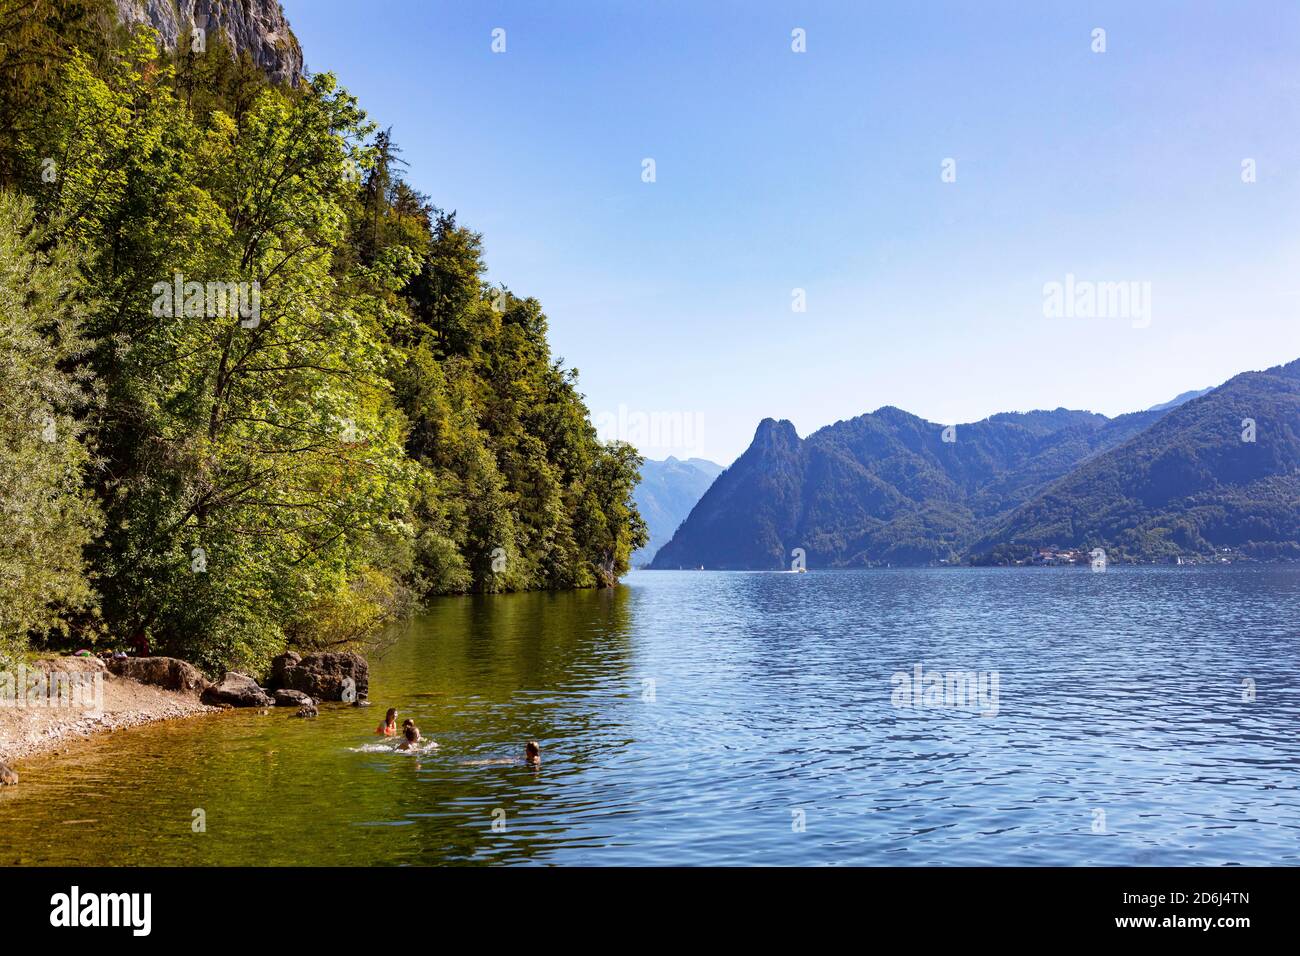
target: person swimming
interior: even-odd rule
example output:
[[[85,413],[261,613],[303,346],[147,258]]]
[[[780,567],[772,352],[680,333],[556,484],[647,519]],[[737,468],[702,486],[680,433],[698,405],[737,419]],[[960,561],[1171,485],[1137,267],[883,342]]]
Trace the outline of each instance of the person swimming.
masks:
[[[412,721],[408,719],[403,728],[404,741],[398,747],[399,750],[412,750],[421,740],[421,736],[419,731]]]
[[[387,712],[383,722],[376,728],[375,735],[393,736],[397,734],[397,730],[396,721],[398,713],[397,708],[390,708]],[[410,723],[409,718],[407,723]]]
[[[541,763],[539,744],[534,740],[529,740],[525,746],[524,762],[531,767],[540,767]],[[499,758],[492,759],[461,761],[462,766],[487,766],[514,765],[518,762],[516,758]]]

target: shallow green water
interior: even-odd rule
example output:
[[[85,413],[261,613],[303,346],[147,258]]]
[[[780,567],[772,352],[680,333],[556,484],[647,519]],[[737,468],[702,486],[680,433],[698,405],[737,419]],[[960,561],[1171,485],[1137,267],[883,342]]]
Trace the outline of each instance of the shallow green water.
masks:
[[[18,765],[24,782],[0,792],[0,864],[317,864],[554,863],[1295,864],[1300,857],[1300,737],[1295,733],[1300,687],[1300,568],[1116,568],[1103,575],[1064,569],[829,572],[804,575],[638,572],[616,591],[446,599],[400,630],[383,659],[372,661],[372,708],[327,705],[317,720],[239,711],[128,730]],[[960,708],[902,709],[891,699],[894,676],[917,666],[999,673],[1000,698],[995,716]],[[396,754],[372,732],[390,704],[414,719],[439,748],[419,755]],[[542,741],[544,767],[468,765],[465,761],[519,757],[528,738]],[[193,832],[195,810],[204,812],[207,832]],[[1257,698],[1243,700],[1245,679],[1257,684]]]
[[[521,765],[469,766],[462,761],[514,758],[526,739],[581,735],[597,748],[602,742],[598,709],[572,708],[572,698],[622,674],[628,665],[628,591],[444,599],[423,617],[399,629],[397,639],[372,666],[371,708],[324,704],[317,720],[298,720],[290,709],[238,711],[125,730],[89,743],[72,745],[66,754],[23,762],[23,785],[0,793],[0,862],[7,864],[349,864],[528,859],[532,852],[528,836],[515,837],[512,818],[543,812],[551,790],[548,765],[537,773]],[[398,754],[373,733],[387,706],[396,706],[440,746],[420,755]],[[202,810],[207,832],[195,833],[195,810]],[[505,810],[505,833],[491,828]]]

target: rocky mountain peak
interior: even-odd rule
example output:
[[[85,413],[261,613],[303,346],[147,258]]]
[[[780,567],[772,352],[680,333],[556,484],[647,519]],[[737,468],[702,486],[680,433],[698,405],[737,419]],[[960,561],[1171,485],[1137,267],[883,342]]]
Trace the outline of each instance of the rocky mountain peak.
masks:
[[[175,50],[180,42],[188,43],[193,28],[198,27],[210,33],[219,29],[236,54],[247,50],[256,64],[275,82],[296,85],[303,75],[303,56],[300,44],[290,28],[279,0],[115,0],[120,20],[129,26],[149,25],[159,32],[162,45],[169,50]]]

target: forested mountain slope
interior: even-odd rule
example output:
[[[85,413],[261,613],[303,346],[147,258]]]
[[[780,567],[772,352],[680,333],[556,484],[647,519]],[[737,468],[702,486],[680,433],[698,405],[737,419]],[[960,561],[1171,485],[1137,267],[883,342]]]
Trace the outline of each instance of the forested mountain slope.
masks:
[[[1113,557],[1148,560],[1185,555],[1202,555],[1229,547],[1256,558],[1300,558],[1300,364],[1299,360],[1261,372],[1246,372],[1198,398],[1175,408],[1138,436],[1089,461],[1029,500],[972,547],[974,551],[1014,555],[1032,547],[1057,545],[1104,546]]]
[[[1300,556],[1295,486],[1297,466],[1296,363],[1265,372],[1247,373],[1201,396],[1114,418],[1066,409],[1003,414],[949,429],[892,407],[833,424],[801,440],[790,423],[764,419],[750,448],[712,485],[652,567],[787,568],[793,547],[804,548],[810,565],[835,567],[1010,559],[1039,547],[1110,547],[1118,559],[1150,560],[1232,546],[1258,556]],[[1247,418],[1257,421],[1256,441],[1241,440]]]

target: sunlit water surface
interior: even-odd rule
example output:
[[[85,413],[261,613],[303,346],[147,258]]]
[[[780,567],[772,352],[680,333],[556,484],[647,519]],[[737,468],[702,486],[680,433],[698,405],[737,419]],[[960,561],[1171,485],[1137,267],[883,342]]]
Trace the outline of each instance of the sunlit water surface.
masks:
[[[18,765],[23,783],[0,791],[0,864],[1050,864],[1295,864],[1300,853],[1300,569],[1267,567],[1112,569],[1102,575],[1071,569],[870,571],[793,574],[638,572],[615,591],[444,599],[397,631],[397,640],[373,666],[370,709],[330,705],[314,720],[242,711],[128,730]],[[997,715],[966,707],[895,708],[893,674],[928,669],[998,673]],[[412,718],[438,746],[414,755],[395,753],[372,735],[387,705]],[[467,762],[516,758],[529,737],[542,741],[543,767]]]

